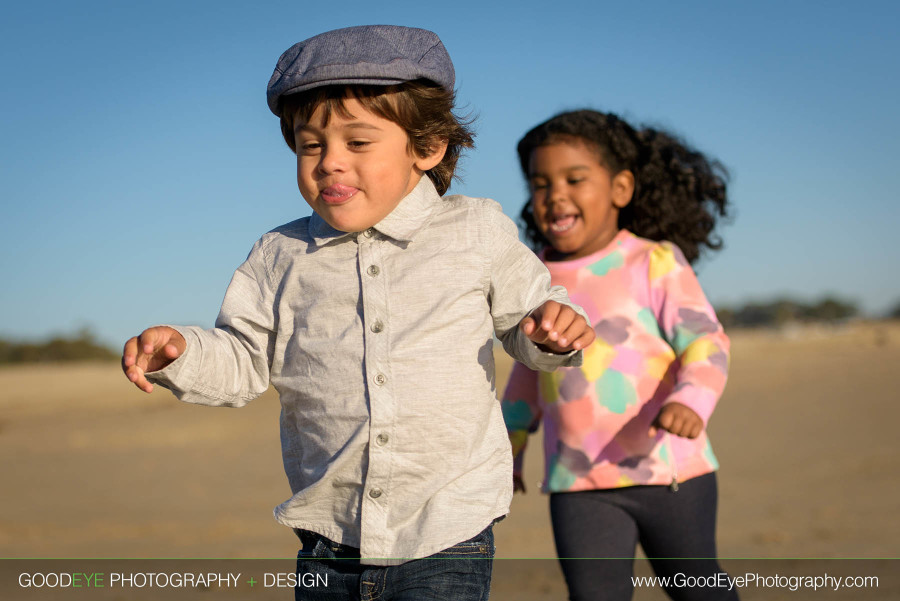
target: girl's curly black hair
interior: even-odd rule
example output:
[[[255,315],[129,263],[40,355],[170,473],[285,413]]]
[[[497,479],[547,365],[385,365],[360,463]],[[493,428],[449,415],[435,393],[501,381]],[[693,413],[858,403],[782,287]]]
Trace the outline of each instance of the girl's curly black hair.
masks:
[[[718,218],[727,216],[728,202],[726,188],[728,173],[725,167],[716,160],[708,158],[671,134],[651,128],[636,129],[614,114],[588,110],[578,110],[559,114],[532,129],[519,141],[517,149],[522,172],[528,180],[531,154],[536,147],[557,143],[581,142],[596,150],[600,163],[614,175],[624,170],[630,170],[636,179],[632,201],[618,213],[618,226],[639,236],[657,241],[668,240],[679,247],[689,262],[693,263],[704,249],[719,250],[723,242],[714,232]],[[529,198],[520,214],[528,241],[536,251],[547,243],[533,220]]]

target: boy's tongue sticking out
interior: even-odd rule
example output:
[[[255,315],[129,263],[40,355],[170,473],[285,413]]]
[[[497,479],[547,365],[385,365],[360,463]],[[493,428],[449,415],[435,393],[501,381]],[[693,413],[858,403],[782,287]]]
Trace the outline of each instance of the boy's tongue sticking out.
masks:
[[[359,190],[353,187],[340,184],[334,184],[324,189],[321,193],[322,198],[326,203],[333,204],[338,204],[348,200]]]

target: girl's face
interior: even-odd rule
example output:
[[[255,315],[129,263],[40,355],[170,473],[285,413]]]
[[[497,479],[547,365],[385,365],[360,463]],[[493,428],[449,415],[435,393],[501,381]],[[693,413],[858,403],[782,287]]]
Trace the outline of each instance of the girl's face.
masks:
[[[602,165],[596,151],[579,141],[553,143],[535,148],[530,156],[529,179],[532,215],[538,228],[557,254],[556,259],[571,260],[587,256],[604,248],[618,233],[618,213],[631,199],[634,187],[634,177],[628,170],[613,175]]]

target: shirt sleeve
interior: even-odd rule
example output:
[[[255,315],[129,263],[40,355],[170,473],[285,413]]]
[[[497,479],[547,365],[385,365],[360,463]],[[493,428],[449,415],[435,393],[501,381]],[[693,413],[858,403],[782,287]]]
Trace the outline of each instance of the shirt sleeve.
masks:
[[[559,354],[543,351],[517,328],[520,321],[547,301],[552,300],[571,307],[589,321],[583,309],[570,301],[565,288],[550,285],[550,274],[537,256],[519,240],[515,224],[503,214],[498,204],[492,201],[491,208],[487,212],[487,232],[490,248],[490,281],[489,298],[495,331],[507,353],[531,369],[545,371],[552,371],[561,366],[580,366],[583,359],[582,351],[574,351],[564,354]]]
[[[704,294],[695,274],[677,246],[666,241],[656,246],[650,254],[649,272],[651,303],[664,337],[673,349],[680,363],[673,392],[664,403],[678,402],[694,410],[706,425],[725,387],[728,370],[730,342]]]
[[[182,401],[207,405],[242,406],[265,392],[269,385],[269,378],[275,340],[274,298],[265,263],[261,240],[252,249],[247,259],[236,271],[228,288],[214,328],[207,330],[193,326],[171,326],[180,332],[186,340],[186,350],[179,358],[163,369],[147,374],[148,380],[169,389]]]
[[[539,403],[538,382],[538,373],[517,362],[513,366],[509,379],[502,397],[501,406],[512,449],[514,461],[514,473],[521,474],[523,469],[524,451],[527,445],[528,436],[538,429],[542,415],[542,410]]]

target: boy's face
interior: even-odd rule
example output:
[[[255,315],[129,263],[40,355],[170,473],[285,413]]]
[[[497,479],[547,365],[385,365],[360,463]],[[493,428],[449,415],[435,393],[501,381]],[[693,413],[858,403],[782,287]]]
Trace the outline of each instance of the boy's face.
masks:
[[[408,148],[408,135],[398,124],[372,113],[352,97],[344,99],[344,105],[351,117],[341,116],[339,111],[332,111],[327,125],[323,123],[323,106],[318,106],[308,123],[297,118],[294,132],[297,154],[297,179],[301,194],[316,213],[337,230],[348,232],[362,231],[376,224],[389,214],[417,184],[425,171],[437,165],[443,156],[442,151],[424,158],[412,155]]]

